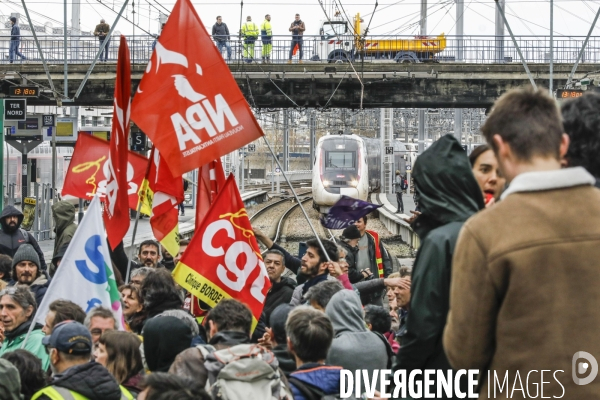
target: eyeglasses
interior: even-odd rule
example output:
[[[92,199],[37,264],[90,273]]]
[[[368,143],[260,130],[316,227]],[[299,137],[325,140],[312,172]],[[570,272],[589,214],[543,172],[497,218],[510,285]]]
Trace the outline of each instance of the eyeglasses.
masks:
[[[1,291],[0,292],[0,297],[4,296],[5,295],[14,295],[16,292],[18,288],[16,287],[9,287],[11,288],[7,288]]]
[[[99,328],[95,328],[90,331],[90,332],[92,336],[101,336],[104,332],[108,331],[112,331],[114,329],[105,329],[103,330]]]

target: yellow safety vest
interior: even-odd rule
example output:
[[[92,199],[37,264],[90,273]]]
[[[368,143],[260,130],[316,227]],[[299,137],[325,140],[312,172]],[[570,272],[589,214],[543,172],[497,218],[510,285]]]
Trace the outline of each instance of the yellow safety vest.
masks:
[[[76,392],[67,389],[62,387],[52,385],[44,388],[35,393],[31,400],[35,400],[44,395],[45,395],[52,400],[88,400],[87,398]],[[121,392],[121,400],[133,400],[134,398],[132,394],[126,389],[122,386],[120,386]]]
[[[258,27],[254,22],[250,21],[245,23],[242,28],[242,34],[246,37],[258,37],[259,33],[259,31]]]
[[[383,261],[381,251],[379,245],[379,236],[377,232],[368,230],[365,232],[369,234],[373,237],[375,244],[375,248],[376,262],[378,270],[378,274],[379,278],[384,278],[384,272]]]

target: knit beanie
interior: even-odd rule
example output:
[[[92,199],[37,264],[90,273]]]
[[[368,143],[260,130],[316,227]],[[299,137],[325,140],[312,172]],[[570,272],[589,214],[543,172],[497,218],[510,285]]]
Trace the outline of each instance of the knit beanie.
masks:
[[[40,267],[40,261],[39,257],[37,253],[31,244],[22,244],[18,249],[13,258],[12,267],[14,273],[15,266],[20,262],[24,261],[28,261],[32,262],[36,264],[39,271]]]

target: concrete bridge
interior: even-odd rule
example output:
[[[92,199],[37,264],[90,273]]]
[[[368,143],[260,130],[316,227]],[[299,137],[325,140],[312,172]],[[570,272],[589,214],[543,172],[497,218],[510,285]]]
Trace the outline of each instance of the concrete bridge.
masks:
[[[502,94],[511,89],[529,85],[529,80],[521,63],[478,64],[451,62],[405,64],[391,62],[355,62],[354,66],[364,86],[362,91],[361,83],[348,63],[334,64],[308,62],[304,64],[259,64],[231,63],[230,69],[250,106],[262,108],[311,107],[349,108],[356,109],[361,107],[361,91],[363,108],[393,107],[398,108],[465,108],[488,107]],[[0,64],[0,96],[7,96],[9,86],[26,82],[42,85],[41,97],[28,99],[28,105],[56,105],[42,64],[38,63]],[[70,102],[63,102],[63,106],[112,106],[113,98],[116,63],[103,63],[96,65],[79,97]],[[90,65],[73,63],[69,67],[68,80],[69,84],[68,97],[72,99]],[[544,63],[528,65],[539,87],[549,87],[549,65]],[[560,87],[565,84],[572,67],[572,63],[554,64],[554,87]],[[56,91],[64,93],[64,70],[62,64],[50,64],[49,69]],[[132,82],[136,88],[146,67],[145,63],[132,65]],[[586,63],[579,66],[575,78],[600,69],[600,63]]]

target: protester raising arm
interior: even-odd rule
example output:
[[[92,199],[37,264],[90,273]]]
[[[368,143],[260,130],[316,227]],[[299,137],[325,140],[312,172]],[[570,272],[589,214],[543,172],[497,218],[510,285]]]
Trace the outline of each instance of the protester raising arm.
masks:
[[[297,283],[300,284],[306,281],[302,274],[298,274],[300,269],[301,264],[301,260],[299,258],[295,257],[288,252],[286,250],[275,243],[266,235],[262,231],[257,228],[253,228],[254,233],[257,240],[259,241],[269,249],[278,250],[284,254],[285,260],[285,266],[298,276]]]

